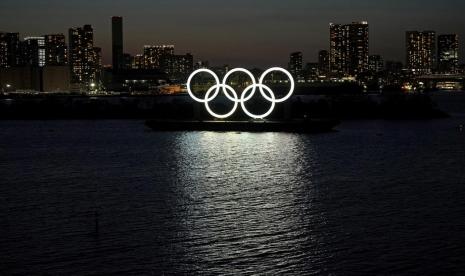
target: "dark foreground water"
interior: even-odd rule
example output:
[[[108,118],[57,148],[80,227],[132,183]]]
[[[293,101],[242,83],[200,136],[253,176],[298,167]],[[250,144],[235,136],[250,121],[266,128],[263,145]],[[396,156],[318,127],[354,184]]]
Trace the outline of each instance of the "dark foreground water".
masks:
[[[0,274],[154,274],[200,274],[204,275],[225,274],[293,274],[297,275],[318,274],[465,274],[465,129],[461,133],[458,126],[465,123],[465,117],[441,120],[396,122],[388,121],[356,121],[343,123],[336,132],[318,135],[227,133],[157,133],[147,130],[141,121],[0,121]]]

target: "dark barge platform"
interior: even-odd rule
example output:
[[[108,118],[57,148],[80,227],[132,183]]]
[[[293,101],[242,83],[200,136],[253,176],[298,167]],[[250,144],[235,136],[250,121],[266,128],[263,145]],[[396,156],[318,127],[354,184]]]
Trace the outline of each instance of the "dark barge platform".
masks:
[[[156,131],[208,131],[227,132],[231,131],[238,132],[278,132],[301,133],[319,133],[332,131],[340,122],[339,120],[331,119],[312,119],[310,120],[271,121],[200,121],[166,120],[147,120],[145,123],[148,127]]]

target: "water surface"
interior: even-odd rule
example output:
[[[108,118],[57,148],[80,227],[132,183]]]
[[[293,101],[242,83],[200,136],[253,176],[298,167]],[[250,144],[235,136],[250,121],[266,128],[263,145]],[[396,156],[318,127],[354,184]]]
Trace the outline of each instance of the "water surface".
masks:
[[[464,116],[443,120],[421,121],[356,121],[343,123],[336,132],[314,135],[275,133],[242,133],[184,132],[158,133],[146,129],[141,121],[0,121],[0,259],[0,274],[140,274],[271,274],[403,274],[464,273],[465,239],[465,131],[460,133],[458,125],[465,124]]]

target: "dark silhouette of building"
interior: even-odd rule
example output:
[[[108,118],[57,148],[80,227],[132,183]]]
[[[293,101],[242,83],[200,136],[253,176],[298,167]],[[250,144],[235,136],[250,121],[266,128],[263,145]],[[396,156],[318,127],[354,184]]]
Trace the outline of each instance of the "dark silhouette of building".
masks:
[[[353,22],[352,24],[344,25],[330,23],[330,69],[332,73],[354,75],[364,72],[368,70],[369,46],[369,26],[367,22],[363,21],[361,22]]]
[[[325,74],[329,73],[330,69],[330,64],[329,55],[328,51],[324,50],[320,50],[318,54],[318,58],[319,70],[320,74]]]
[[[438,69],[439,73],[449,73],[453,74],[458,72],[458,58],[459,42],[458,35],[454,34],[448,34],[444,35],[438,35]]]
[[[94,81],[90,85],[91,90],[96,90],[101,88],[103,76],[102,52],[102,49],[99,47],[94,47],[93,50],[94,57],[93,58],[94,64],[93,62],[94,69],[93,67],[94,73]]]
[[[6,33],[0,32],[0,68],[6,68],[18,66],[22,65],[23,63],[21,55],[21,45],[19,37],[19,33],[12,33],[8,32]]]
[[[193,56],[189,53],[185,55],[168,55],[162,56],[161,61],[161,66],[162,70],[166,73],[171,80],[175,82],[185,82],[190,73],[193,71]]]
[[[127,53],[124,53],[123,56],[123,63],[121,67],[121,68],[126,69],[132,69],[132,58],[131,54]]]
[[[123,21],[122,17],[121,17],[116,16],[112,17],[112,60],[113,70],[116,71],[123,69],[124,65],[123,42]]]
[[[309,80],[317,80],[319,76],[321,73],[319,67],[320,69],[320,63],[306,63],[305,69],[304,72],[304,79]]]
[[[157,93],[159,86],[169,83],[169,79],[167,75],[163,71],[156,69],[131,69],[127,70],[123,69],[118,71],[118,73],[113,72],[109,75],[111,79],[107,80],[106,86],[108,90],[112,91],[123,92],[146,92]]]
[[[24,64],[32,66],[41,67],[45,66],[46,62],[46,55],[45,40],[43,36],[37,36],[35,37],[28,37],[24,38],[22,49],[22,53]]]
[[[406,34],[406,58],[407,56],[406,63],[407,67],[415,74],[430,74],[434,68],[435,60],[435,42],[436,36],[434,31],[425,31],[421,32],[417,31],[407,31]]]
[[[302,77],[303,65],[303,57],[302,52],[295,52],[290,54],[290,58],[289,65],[288,65],[290,73],[297,79]]]
[[[67,46],[65,40],[65,34],[51,34],[49,35],[44,35],[45,49],[45,64],[55,66],[63,66],[68,64],[68,59]]]
[[[84,25],[83,27],[73,28],[69,28],[69,61],[71,72],[71,82],[73,85],[73,89],[78,89],[82,91],[88,91],[91,86],[91,84],[96,82],[96,67],[97,62],[96,60],[97,54],[93,45],[93,30],[91,25]]]
[[[403,66],[402,62],[389,60],[385,62],[385,70],[390,73],[399,73],[403,70]]]
[[[18,91],[63,92],[69,92],[70,86],[70,72],[68,66],[45,66],[43,67],[26,65],[24,66],[6,68],[0,68],[0,85],[1,89],[8,88],[9,91]]]

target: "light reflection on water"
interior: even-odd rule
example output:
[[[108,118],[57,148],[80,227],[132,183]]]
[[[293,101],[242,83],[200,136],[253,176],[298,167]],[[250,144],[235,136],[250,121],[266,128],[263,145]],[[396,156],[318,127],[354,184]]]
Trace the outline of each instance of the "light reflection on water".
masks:
[[[0,245],[0,272],[26,274],[41,272],[53,274],[246,274],[250,272],[270,274],[346,274],[352,272],[371,274],[409,272],[415,274],[464,271],[461,256],[465,256],[464,189],[465,139],[457,128],[464,118],[446,120],[398,122],[366,121],[343,123],[336,132],[321,135],[193,132],[158,133],[147,130],[140,121],[0,121]]]
[[[225,271],[232,266],[251,266],[250,260],[260,259],[264,268],[274,260],[277,266],[291,267],[290,262],[309,237],[307,229],[300,227],[307,216],[309,208],[307,196],[312,189],[312,181],[304,182],[295,181],[303,174],[308,175],[316,164],[314,160],[308,137],[288,134],[210,133],[203,133],[198,135],[181,134],[176,142],[179,146],[173,153],[177,158],[178,172],[183,178],[183,189],[180,193],[178,204],[186,207],[183,224],[189,237],[188,247],[197,249],[189,253],[187,257],[202,268],[202,264],[215,265],[218,273]],[[303,156],[302,150],[303,139],[310,146]],[[276,256],[280,256],[281,260],[276,260]]]

